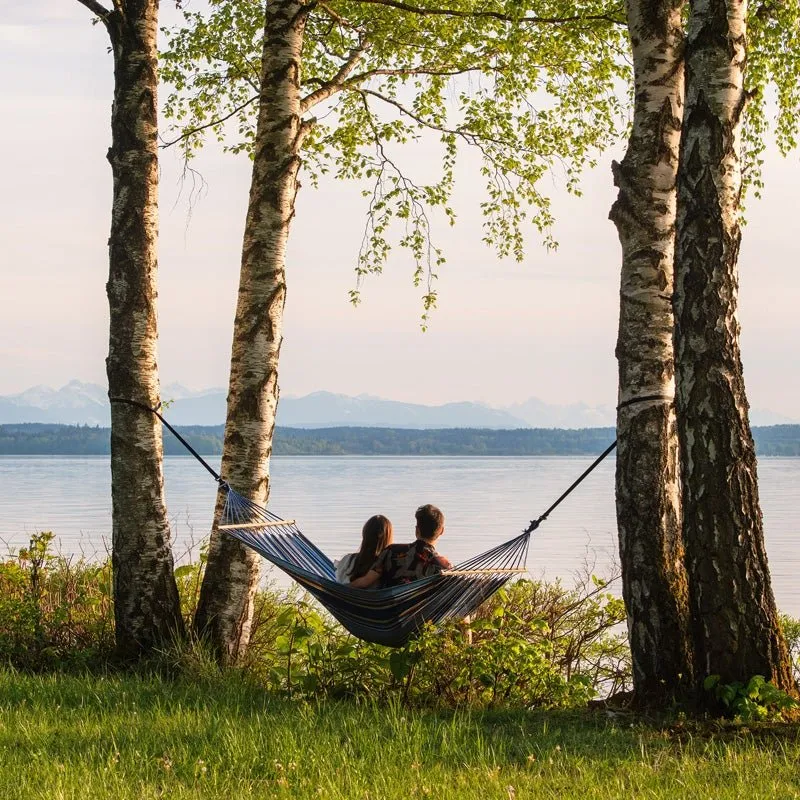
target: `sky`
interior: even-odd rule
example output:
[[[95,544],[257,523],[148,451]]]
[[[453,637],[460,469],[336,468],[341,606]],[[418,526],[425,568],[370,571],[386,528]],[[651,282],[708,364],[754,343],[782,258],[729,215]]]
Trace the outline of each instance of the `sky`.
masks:
[[[618,151],[602,155],[599,166],[583,178],[584,197],[567,197],[555,176],[552,182],[558,251],[547,252],[531,229],[525,261],[501,260],[481,243],[481,181],[468,157],[459,171],[455,203],[459,221],[454,229],[439,223],[433,236],[448,257],[438,280],[439,304],[425,333],[420,330],[421,290],[412,285],[413,264],[401,254],[392,257],[383,275],[367,280],[358,309],[348,302],[366,209],[359,185],[323,181],[317,190],[302,179],[287,261],[287,299],[280,373],[281,394],[299,396],[318,390],[432,404],[471,399],[501,407],[533,397],[552,403],[614,404],[616,396],[616,341],[620,254],[616,231],[606,216],[615,196],[609,164]],[[24,5],[0,0],[0,89],[4,121],[0,128],[3,190],[0,201],[0,394],[12,394],[38,384],[59,387],[73,379],[104,384],[108,318],[105,290],[112,176],[104,155],[109,144],[112,67],[105,33],[77,1],[42,0]],[[159,292],[159,365],[162,384],[178,382],[195,389],[227,385],[234,308],[250,172],[249,160],[211,147],[196,160],[206,186],[190,205],[191,186],[182,182],[178,153],[162,151]],[[749,198],[740,262],[742,350],[750,406],[800,421],[800,363],[795,345],[800,335],[796,186],[800,185],[800,156],[782,159],[773,146],[766,153],[764,199]],[[423,145],[413,158],[435,169],[437,151]]]

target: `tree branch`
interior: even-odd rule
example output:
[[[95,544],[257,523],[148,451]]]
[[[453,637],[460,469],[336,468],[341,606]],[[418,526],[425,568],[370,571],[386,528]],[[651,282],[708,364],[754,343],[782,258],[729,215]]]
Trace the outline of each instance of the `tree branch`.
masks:
[[[384,177],[387,167],[392,170],[396,178],[391,194],[400,193],[406,197],[409,211],[406,221],[407,239],[409,225],[423,236],[423,242],[418,246],[408,245],[414,254],[416,263],[414,278],[416,286],[426,272],[426,294],[424,298],[425,308],[422,319],[424,329],[429,309],[434,306],[436,297],[432,284],[436,276],[433,270],[433,254],[438,252],[431,240],[431,227],[425,206],[420,201],[421,188],[404,174],[386,152],[367,99],[368,92],[360,91],[359,95],[364,107],[368,124],[374,141],[378,162],[378,173],[374,184],[358,258],[356,289],[350,292],[352,302],[357,303],[363,279],[368,272],[382,271],[380,267],[370,266],[368,253],[376,238],[382,239],[382,224],[374,225],[379,206],[385,205],[386,198]]]
[[[419,116],[398,101],[367,88],[347,88],[361,95],[366,107],[366,97],[370,96],[382,101],[394,107],[402,114],[417,122],[422,127],[448,135],[456,136],[468,145],[477,148],[487,165],[493,172],[493,183],[506,194],[513,194],[514,189],[506,173],[512,174],[521,179],[525,178],[520,171],[512,167],[499,165],[497,154],[492,152],[491,148],[506,148],[514,145],[514,143],[484,134],[480,135],[460,127],[450,128],[434,123]],[[517,153],[529,154],[533,152],[530,148],[518,146]]]
[[[105,23],[107,17],[109,17],[113,12],[109,9],[105,8],[101,3],[96,0],[78,0],[78,2],[86,7]]]
[[[206,129],[214,127],[221,124],[237,114],[259,99],[259,95],[255,95],[245,102],[231,111],[231,112],[224,116],[192,129],[186,131],[176,138],[158,145],[160,148],[165,149],[172,146],[177,143],[186,139],[193,135]]]
[[[402,76],[425,75],[445,77],[450,77],[483,70],[483,64],[461,68],[450,68],[433,65],[428,66],[422,65],[417,67],[411,66],[403,66],[396,68],[381,68],[371,69],[353,76],[347,83],[346,87],[353,87],[373,76]]]
[[[458,129],[447,128],[428,121],[413,112],[396,100],[369,89],[351,87],[355,91],[363,97],[369,95],[397,108],[401,113],[409,117],[420,125],[429,129],[438,131],[447,134],[452,134],[464,136],[464,132]]]
[[[515,17],[504,12],[483,10],[465,11],[457,9],[437,8],[427,8],[413,5],[402,0],[359,0],[360,3],[387,6],[404,12],[426,16],[445,16],[459,18],[485,18],[520,24],[560,24],[569,22],[588,21],[605,21],[619,25],[626,25],[625,20],[616,18],[608,14],[582,15],[562,17]]]
[[[364,54],[371,46],[370,42],[364,42],[352,49],[347,58],[338,71],[330,80],[323,82],[319,88],[302,99],[300,104],[301,114],[340,91],[348,77],[363,58]]]
[[[489,136],[479,136],[462,128],[449,128],[432,122],[421,117],[396,100],[369,89],[363,88],[352,89],[363,96],[368,95],[395,107],[400,113],[407,116],[423,127],[446,134],[457,136],[462,139],[468,144],[478,147],[485,154],[482,142],[491,143],[500,146],[508,146],[508,143]]]
[[[319,8],[326,12],[332,21],[339,24],[341,27],[356,31],[360,33],[363,31],[360,28],[347,20],[335,11],[325,2],[319,2]]]

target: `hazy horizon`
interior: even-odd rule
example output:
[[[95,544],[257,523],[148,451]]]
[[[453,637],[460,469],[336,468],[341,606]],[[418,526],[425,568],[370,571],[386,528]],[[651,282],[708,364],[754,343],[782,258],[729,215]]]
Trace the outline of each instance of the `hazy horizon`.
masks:
[[[466,398],[441,404],[415,404],[367,393],[354,396],[320,389],[303,395],[282,394],[278,409],[278,422],[282,425],[340,426],[419,427],[416,423],[422,420],[422,427],[481,427],[511,429],[525,427],[565,428],[615,427],[614,405],[592,405],[580,401],[562,404],[549,404],[536,397],[505,405],[486,404]],[[0,424],[43,423],[105,425],[109,422],[106,389],[104,385],[73,380],[63,387],[33,386],[20,393],[0,396]],[[170,405],[169,418],[177,425],[224,425],[226,391],[225,387],[189,388],[179,383],[162,386],[161,399]],[[781,415],[769,409],[751,408],[750,421],[754,427],[800,424],[800,420]],[[445,419],[430,416],[446,408],[449,416]]]

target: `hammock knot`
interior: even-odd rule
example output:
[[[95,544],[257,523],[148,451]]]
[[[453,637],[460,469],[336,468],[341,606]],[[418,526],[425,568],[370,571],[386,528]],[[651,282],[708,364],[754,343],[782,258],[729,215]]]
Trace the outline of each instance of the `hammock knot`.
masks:
[[[532,520],[523,533],[529,534],[537,530],[544,518],[538,518],[540,519]]]

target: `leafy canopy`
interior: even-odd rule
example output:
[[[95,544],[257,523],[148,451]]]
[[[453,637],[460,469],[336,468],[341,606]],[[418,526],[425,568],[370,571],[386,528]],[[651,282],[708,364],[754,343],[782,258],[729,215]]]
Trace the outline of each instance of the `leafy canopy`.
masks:
[[[578,174],[626,130],[619,88],[629,83],[626,32],[621,4],[606,0],[543,0],[535,4],[518,0],[322,0],[304,4],[306,19],[301,69],[303,168],[315,186],[323,174],[364,182],[369,212],[356,267],[358,282],[350,297],[357,303],[362,277],[381,271],[392,248],[394,223],[399,223],[398,243],[413,255],[415,284],[425,283],[423,321],[437,298],[432,282],[444,256],[431,242],[431,212],[443,213],[451,224],[456,220],[452,206],[457,156],[466,147],[478,151],[486,190],[481,200],[485,241],[501,255],[522,259],[524,222],[531,221],[549,247],[553,247],[551,203],[541,184],[544,177],[556,168],[570,192],[579,193]],[[187,159],[194,155],[210,131],[230,151],[252,153],[260,87],[264,18],[263,3],[210,0],[207,12],[184,11],[184,26],[168,31],[161,74],[172,87],[165,106]],[[438,138],[442,154],[439,175],[415,175],[411,149],[401,147],[431,134]]]
[[[745,161],[745,179],[758,198],[763,188],[761,170],[766,140],[771,128],[780,152],[784,155],[797,147],[798,129],[800,122],[800,0],[766,0],[749,5],[748,26],[748,50],[745,86],[748,93],[748,103],[744,126]],[[774,126],[769,123],[774,108]]]

